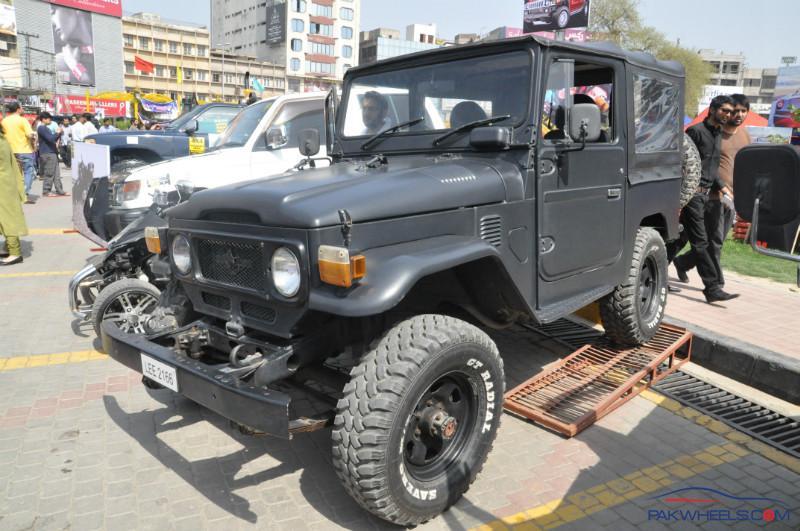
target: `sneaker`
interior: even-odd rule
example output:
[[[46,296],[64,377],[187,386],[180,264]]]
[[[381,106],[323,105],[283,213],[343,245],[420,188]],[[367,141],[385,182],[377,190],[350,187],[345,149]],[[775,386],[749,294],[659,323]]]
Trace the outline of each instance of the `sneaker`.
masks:
[[[673,262],[673,264],[677,273],[678,278],[681,283],[688,283],[689,281],[688,275],[686,270],[681,268],[678,264],[677,262]]]
[[[710,292],[705,293],[705,296],[707,303],[722,302],[729,301],[739,297],[739,294],[734,294],[726,292],[721,289],[717,289],[717,290]]]
[[[23,257],[21,256],[10,256],[2,260],[0,260],[0,266],[8,266],[21,263],[23,262]]]

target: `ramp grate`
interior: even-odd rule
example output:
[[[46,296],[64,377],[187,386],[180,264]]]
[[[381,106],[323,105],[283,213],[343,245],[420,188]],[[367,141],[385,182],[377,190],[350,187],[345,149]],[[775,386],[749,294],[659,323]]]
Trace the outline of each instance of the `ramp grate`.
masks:
[[[678,371],[660,381],[654,388],[661,393],[682,403],[698,410],[793,456],[800,459],[800,419],[796,420],[778,413],[684,373]]]
[[[506,393],[504,405],[505,409],[570,437],[575,435],[618,407],[649,386],[673,372],[690,358],[691,334],[683,329],[669,325],[663,325],[654,338],[646,344],[636,348],[621,348],[613,346],[604,336],[594,335],[592,342],[581,347],[572,354],[546,369],[527,381]],[[564,335],[556,334],[563,340]]]

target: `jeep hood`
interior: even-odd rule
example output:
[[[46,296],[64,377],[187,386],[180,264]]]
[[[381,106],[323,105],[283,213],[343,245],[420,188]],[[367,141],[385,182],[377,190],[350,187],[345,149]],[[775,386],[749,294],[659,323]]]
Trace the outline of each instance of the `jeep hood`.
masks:
[[[225,212],[228,220],[231,213],[240,212],[247,218],[258,217],[262,225],[298,228],[313,228],[340,224],[338,211],[346,208],[355,223],[523,199],[522,175],[515,165],[495,159],[447,157],[443,158],[419,157],[407,160],[397,157],[380,167],[367,169],[363,161],[337,163],[330,167],[288,173],[265,180],[255,180],[203,191],[193,196],[191,200],[170,210],[169,217],[190,220],[215,219],[214,212]]]

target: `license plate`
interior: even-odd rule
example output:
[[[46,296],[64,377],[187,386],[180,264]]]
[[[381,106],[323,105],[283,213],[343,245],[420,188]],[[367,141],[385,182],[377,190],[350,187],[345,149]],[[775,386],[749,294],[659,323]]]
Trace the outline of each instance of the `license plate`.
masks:
[[[144,354],[141,354],[142,375],[178,393],[177,375],[176,369],[152,358]]]

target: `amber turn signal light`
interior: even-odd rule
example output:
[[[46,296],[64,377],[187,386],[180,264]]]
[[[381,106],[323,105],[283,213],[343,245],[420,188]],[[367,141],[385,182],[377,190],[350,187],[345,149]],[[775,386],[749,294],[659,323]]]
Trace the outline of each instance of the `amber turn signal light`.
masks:
[[[158,228],[156,227],[146,227],[144,232],[145,236],[145,240],[148,251],[157,255],[161,255],[161,243]]]
[[[318,255],[318,263],[321,281],[325,283],[348,288],[352,286],[354,280],[358,280],[366,275],[366,261],[364,255],[358,255],[350,257],[348,248],[320,245]]]

